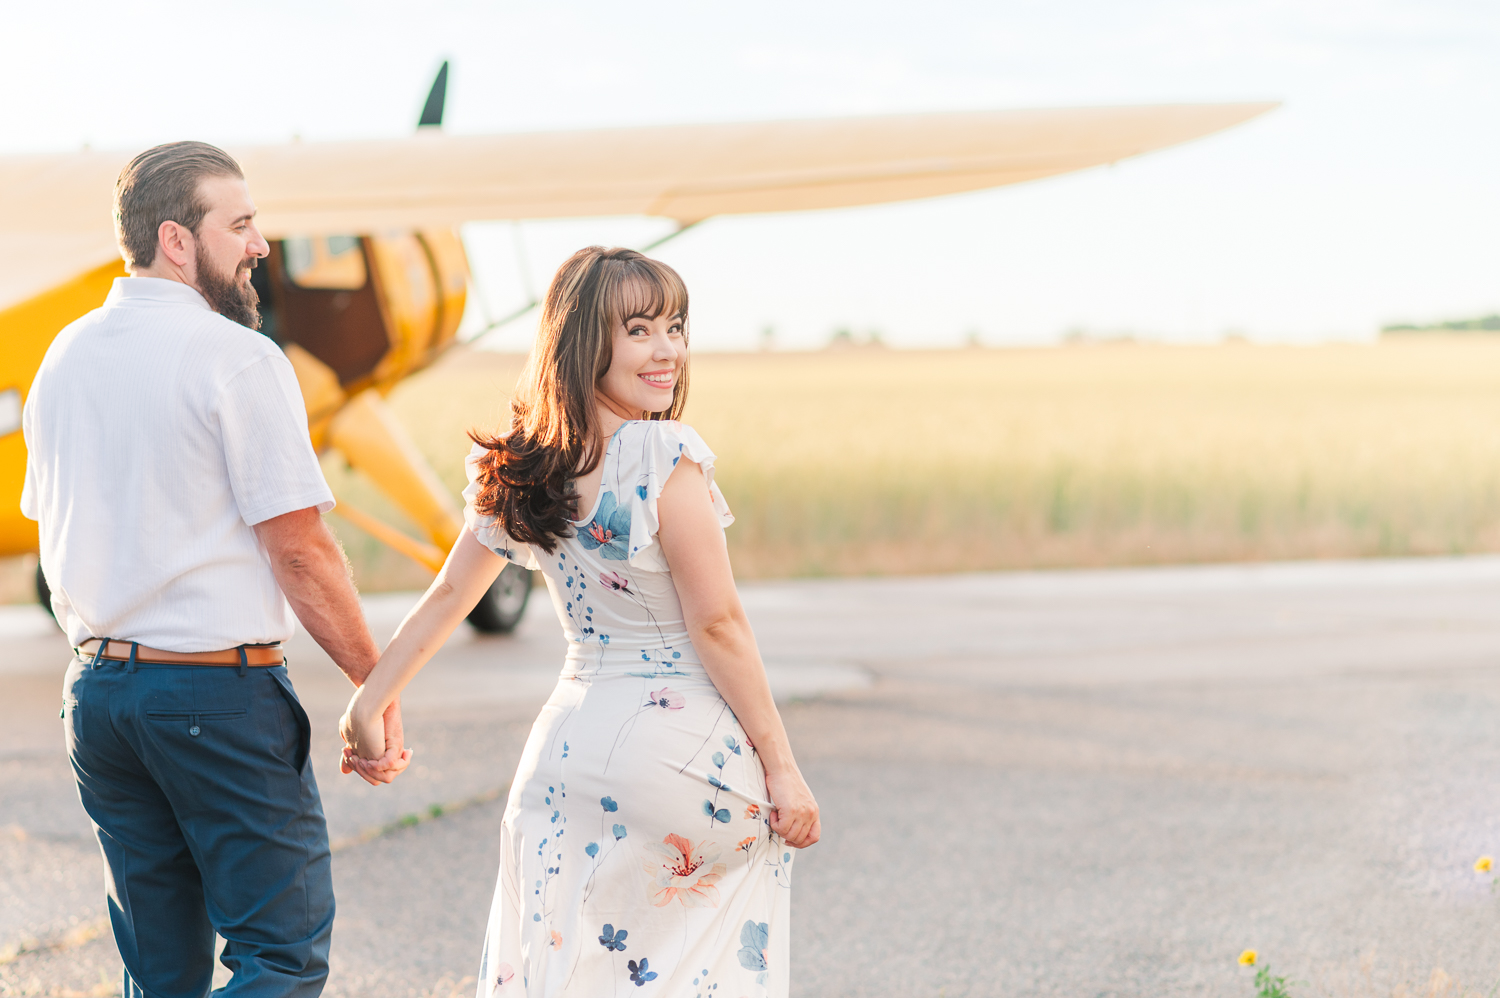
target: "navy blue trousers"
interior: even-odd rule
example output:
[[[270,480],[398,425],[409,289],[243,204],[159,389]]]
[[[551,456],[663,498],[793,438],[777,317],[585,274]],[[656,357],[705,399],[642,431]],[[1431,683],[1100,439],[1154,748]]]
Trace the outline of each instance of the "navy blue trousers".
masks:
[[[283,667],[156,666],[75,659],[67,673],[63,693],[66,740],[82,803],[94,823],[104,856],[110,919],[125,969],[125,998],[203,998],[211,988],[215,932],[227,941],[221,960],[232,972],[232,981],[216,994],[238,998],[315,998],[324,988],[334,909],[329,842],[322,807],[309,759],[310,725]]]

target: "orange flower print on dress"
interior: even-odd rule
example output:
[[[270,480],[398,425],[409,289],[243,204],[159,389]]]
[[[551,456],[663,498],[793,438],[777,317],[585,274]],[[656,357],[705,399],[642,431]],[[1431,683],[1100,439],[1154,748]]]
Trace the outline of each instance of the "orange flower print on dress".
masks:
[[[757,840],[755,836],[750,836],[741,840],[737,846],[735,851],[743,851],[748,852]]]
[[[744,819],[751,820],[758,818],[760,813],[760,809],[758,804],[751,803],[746,807],[744,814]]]
[[[550,934],[551,938],[551,948],[555,950],[560,950],[563,941],[560,933],[553,929]]]
[[[648,888],[648,898],[655,907],[664,907],[676,899],[686,908],[718,906],[720,897],[716,884],[727,870],[727,865],[718,861],[722,849],[717,844],[706,840],[695,847],[686,838],[670,833],[661,843],[650,843],[646,848],[650,855],[642,867],[653,878]]]

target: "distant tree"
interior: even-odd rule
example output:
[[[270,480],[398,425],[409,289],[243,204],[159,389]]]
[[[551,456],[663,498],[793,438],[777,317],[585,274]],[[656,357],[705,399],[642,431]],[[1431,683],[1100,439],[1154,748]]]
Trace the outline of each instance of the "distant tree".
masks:
[[[857,335],[853,330],[847,327],[843,327],[833,331],[826,348],[835,350],[859,348],[882,348],[886,346],[881,331],[877,329],[870,329],[862,336]]]
[[[1404,323],[1381,326],[1381,333],[1432,332],[1500,332],[1500,314],[1491,314],[1472,319],[1444,321],[1440,323],[1416,324]]]

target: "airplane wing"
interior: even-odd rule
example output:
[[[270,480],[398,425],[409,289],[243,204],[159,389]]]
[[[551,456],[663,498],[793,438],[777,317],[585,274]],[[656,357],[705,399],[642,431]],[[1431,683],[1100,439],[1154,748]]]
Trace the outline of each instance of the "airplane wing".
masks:
[[[1273,102],[968,112],[494,135],[457,135],[431,131],[393,139],[230,148],[245,168],[267,237],[446,227],[477,220],[636,215],[663,216],[686,224],[716,215],[820,209],[891,202],[1002,186],[1099,165],[1202,137],[1275,108]],[[83,151],[65,154],[0,157],[0,308],[116,256],[109,213],[115,176],[135,151]]]

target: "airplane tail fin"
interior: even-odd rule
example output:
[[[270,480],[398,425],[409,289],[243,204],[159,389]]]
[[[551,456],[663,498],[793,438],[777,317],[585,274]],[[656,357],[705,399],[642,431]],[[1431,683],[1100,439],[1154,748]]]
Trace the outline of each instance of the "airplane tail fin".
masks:
[[[444,111],[449,64],[446,59],[442,64],[432,85],[418,123],[418,128],[429,127],[441,127]]]

